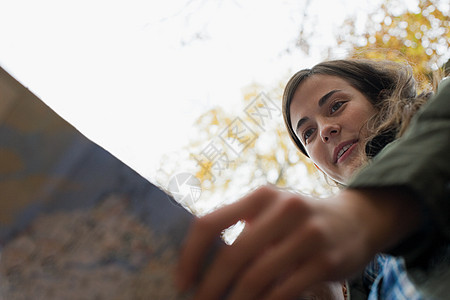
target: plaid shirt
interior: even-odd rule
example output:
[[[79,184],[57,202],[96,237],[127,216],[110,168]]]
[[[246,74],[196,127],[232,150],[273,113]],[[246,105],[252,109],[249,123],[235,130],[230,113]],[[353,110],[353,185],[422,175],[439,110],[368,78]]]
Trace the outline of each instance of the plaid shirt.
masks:
[[[373,300],[381,299],[388,300],[418,300],[425,299],[419,292],[410,280],[407,275],[405,264],[403,259],[383,254],[377,254],[375,258],[365,269],[363,277],[363,282],[365,286],[370,287],[368,299]]]

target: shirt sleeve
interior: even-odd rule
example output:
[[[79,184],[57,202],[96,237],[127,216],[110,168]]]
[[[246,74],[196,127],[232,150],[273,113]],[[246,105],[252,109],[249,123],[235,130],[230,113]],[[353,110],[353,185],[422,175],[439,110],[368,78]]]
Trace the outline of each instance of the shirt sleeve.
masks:
[[[406,247],[399,244],[399,254],[403,255],[407,261],[412,261],[428,250],[426,248],[433,244],[432,237],[438,233],[441,245],[443,240],[448,245],[450,238],[450,79],[446,79],[441,82],[437,92],[412,120],[407,132],[399,139],[389,145],[375,157],[369,165],[361,170],[353,179],[349,185],[352,189],[369,188],[403,187],[412,191],[417,197],[421,203],[428,223],[428,232],[420,234],[420,240],[416,238],[412,243],[410,239]]]

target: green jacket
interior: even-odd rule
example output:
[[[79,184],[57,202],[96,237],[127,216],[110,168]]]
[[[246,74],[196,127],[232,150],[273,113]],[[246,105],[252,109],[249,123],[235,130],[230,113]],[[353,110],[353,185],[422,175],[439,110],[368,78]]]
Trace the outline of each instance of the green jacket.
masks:
[[[370,164],[359,172],[349,184],[349,188],[366,188],[405,187],[413,191],[421,203],[426,221],[419,232],[412,237],[400,243],[396,248],[389,251],[391,254],[403,256],[414,280],[420,286],[427,290],[446,287],[445,298],[450,294],[449,280],[450,276],[450,188],[450,77],[440,83],[437,93],[429,101],[414,117],[406,133],[400,138],[386,147],[374,158]],[[436,278],[433,286],[429,284],[431,277]]]

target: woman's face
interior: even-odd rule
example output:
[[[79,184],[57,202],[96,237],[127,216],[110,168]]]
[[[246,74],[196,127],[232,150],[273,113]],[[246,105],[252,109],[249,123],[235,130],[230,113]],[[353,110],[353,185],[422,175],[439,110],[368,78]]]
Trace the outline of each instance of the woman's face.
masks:
[[[364,162],[364,139],[367,135],[363,127],[371,117],[375,114],[376,110],[366,97],[346,81],[336,76],[324,75],[312,75],[301,83],[294,94],[290,107],[291,125],[314,163],[331,178],[343,184],[347,183],[353,174]]]

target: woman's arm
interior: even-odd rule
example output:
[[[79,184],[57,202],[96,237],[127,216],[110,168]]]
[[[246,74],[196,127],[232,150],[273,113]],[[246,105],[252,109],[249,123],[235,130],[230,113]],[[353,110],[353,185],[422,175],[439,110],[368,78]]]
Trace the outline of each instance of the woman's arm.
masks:
[[[404,243],[400,240],[395,246],[394,253],[403,255],[410,266],[419,262],[419,258],[434,245],[433,239],[446,240],[448,245],[450,238],[450,78],[440,84],[438,92],[414,119],[404,136],[379,154],[373,161],[371,165],[361,171],[350,184],[350,188],[357,189],[387,190],[394,188],[400,188],[414,195],[414,199],[419,200],[420,208],[427,220],[421,231],[420,242],[415,238],[414,243]],[[402,248],[403,244],[408,245]]]
[[[218,299],[227,292],[230,299],[288,299],[300,295],[302,291],[320,282],[342,280],[362,270],[375,253],[391,244],[389,237],[395,235],[401,237],[408,235],[417,226],[417,210],[411,206],[409,210],[402,209],[402,202],[406,200],[391,191],[386,195],[379,192],[374,193],[356,190],[345,191],[334,197],[326,199],[317,199],[291,193],[266,185],[241,200],[197,220],[192,228],[181,256],[178,272],[178,285],[183,290],[189,288],[196,282],[201,263],[214,239],[226,228],[239,220],[246,220],[246,228],[233,245],[223,247],[216,256],[214,261],[203,275],[197,289],[195,299]],[[402,215],[403,222],[399,222],[398,213]],[[406,227],[406,220],[412,220]]]

